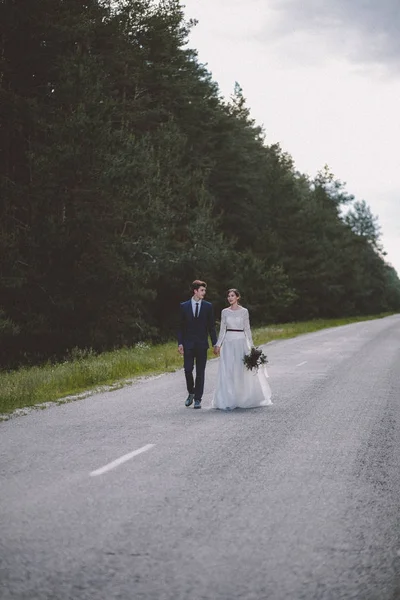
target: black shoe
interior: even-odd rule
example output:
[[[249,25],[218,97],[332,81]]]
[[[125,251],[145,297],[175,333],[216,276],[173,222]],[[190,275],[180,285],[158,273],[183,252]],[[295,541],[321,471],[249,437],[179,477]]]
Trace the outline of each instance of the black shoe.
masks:
[[[201,409],[201,400],[195,400],[194,405],[194,409]]]
[[[192,393],[191,395],[190,392],[185,402],[185,406],[188,407],[192,404],[194,399],[194,394]]]

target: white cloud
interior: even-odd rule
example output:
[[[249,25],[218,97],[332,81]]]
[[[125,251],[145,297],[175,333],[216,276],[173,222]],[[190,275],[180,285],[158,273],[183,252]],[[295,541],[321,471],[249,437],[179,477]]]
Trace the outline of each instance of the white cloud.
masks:
[[[289,34],[294,31],[304,31],[310,34],[322,35],[333,43],[336,49],[340,54],[358,62],[375,62],[391,69],[395,68],[399,73],[400,69],[400,13],[398,0],[301,0],[272,0],[268,3],[275,8],[279,15],[277,26],[275,30],[276,35]]]
[[[277,0],[186,0],[186,15],[200,19],[191,36],[191,44],[198,49],[200,61],[207,63],[223,94],[230,95],[236,80],[242,85],[253,116],[259,124],[264,124],[268,142],[277,142],[292,155],[299,170],[313,175],[327,162],[338,178],[347,183],[348,191],[369,204],[373,213],[378,215],[383,234],[382,241],[388,253],[387,260],[392,263],[400,275],[400,214],[400,153],[398,149],[400,134],[399,104],[400,92],[400,76],[393,70],[391,78],[386,76],[385,66],[395,66],[397,37],[392,39],[390,25],[384,46],[371,59],[371,48],[358,63],[354,51],[350,61],[345,46],[340,44],[340,23],[345,37],[350,29],[357,30],[358,40],[364,40],[372,27],[374,14],[378,37],[390,18],[394,2],[381,2],[387,11],[380,17],[374,12],[372,2],[357,0],[320,1],[314,0],[279,0],[280,11],[277,10]],[[324,21],[322,5],[331,9]],[[365,5],[367,14],[355,12]],[[286,20],[283,34],[282,17]],[[328,29],[335,36],[325,35]],[[331,19],[336,19],[333,29]]]

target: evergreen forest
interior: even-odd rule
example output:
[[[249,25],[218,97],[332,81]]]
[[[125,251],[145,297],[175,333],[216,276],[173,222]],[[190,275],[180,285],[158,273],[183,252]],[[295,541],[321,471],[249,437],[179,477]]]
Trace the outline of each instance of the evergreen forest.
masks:
[[[92,348],[95,352],[132,345],[142,341],[159,342],[173,338],[178,302],[189,297],[189,284],[195,278],[205,279],[217,315],[224,306],[227,287],[239,287],[254,324],[261,324],[373,314],[400,310],[400,282],[396,271],[386,262],[377,219],[364,200],[355,198],[326,166],[313,178],[296,170],[294,159],[277,144],[268,142],[268,133],[253,121],[240,84],[232,82],[232,96],[225,100],[212,76],[187,41],[195,22],[186,20],[180,0],[34,0],[0,0],[0,361],[3,369],[65,358],[73,348]]]

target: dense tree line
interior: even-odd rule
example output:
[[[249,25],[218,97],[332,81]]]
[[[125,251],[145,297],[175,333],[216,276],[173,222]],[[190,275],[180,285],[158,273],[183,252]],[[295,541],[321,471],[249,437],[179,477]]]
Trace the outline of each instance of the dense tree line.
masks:
[[[312,180],[296,171],[292,159],[277,145],[268,145],[262,130],[252,120],[240,87],[236,85],[231,99],[225,102],[210,74],[186,43],[193,23],[185,21],[180,0],[120,0],[113,2],[97,0],[36,0],[28,5],[21,0],[0,0],[0,340],[2,364],[7,367],[64,355],[72,347],[113,348],[145,339],[162,340],[172,335],[177,302],[188,295],[188,283],[199,276],[209,282],[209,297],[221,308],[227,286],[240,287],[255,323],[382,312],[400,309],[400,283],[395,270],[386,263],[379,239],[379,227],[367,204],[355,200],[326,168]]]

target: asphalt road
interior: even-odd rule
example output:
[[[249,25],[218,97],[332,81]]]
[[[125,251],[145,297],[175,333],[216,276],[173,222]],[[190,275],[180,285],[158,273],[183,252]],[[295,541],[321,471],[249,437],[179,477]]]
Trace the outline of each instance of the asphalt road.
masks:
[[[140,382],[127,388],[29,414],[0,423],[0,591],[1,600],[237,600],[400,600],[400,314],[386,319],[353,324],[266,345],[274,406],[228,413],[210,410],[211,397],[219,360],[210,361],[207,367],[206,392],[201,411],[184,408],[185,391],[183,371]]]

